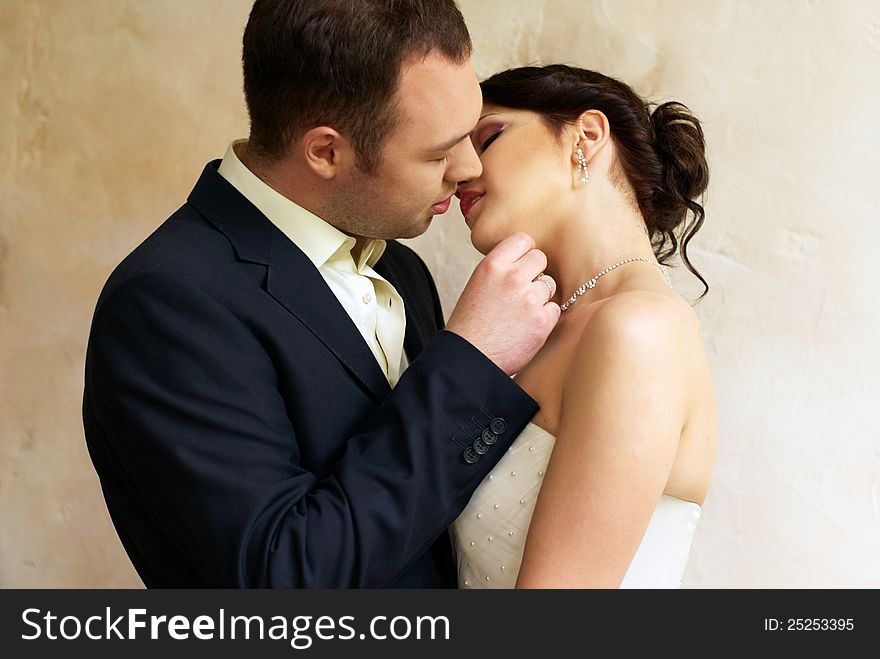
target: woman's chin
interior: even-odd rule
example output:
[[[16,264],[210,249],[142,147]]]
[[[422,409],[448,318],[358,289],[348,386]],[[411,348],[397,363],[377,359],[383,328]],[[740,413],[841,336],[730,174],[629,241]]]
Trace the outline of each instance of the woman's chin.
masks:
[[[488,208],[482,206],[483,202],[481,199],[477,208],[473,211],[467,224],[470,231],[470,240],[475,249],[485,256],[489,254],[497,245],[514,232],[513,225],[500,219],[499,215],[499,210],[494,208],[487,213]],[[503,208],[500,212],[504,213]]]
[[[501,241],[501,238],[496,236],[486,236],[477,231],[475,232],[472,231],[470,236],[472,244],[476,250],[485,256],[489,254]]]
[[[479,252],[485,256],[492,249],[486,249],[482,243],[475,237],[473,233],[471,235],[471,242],[473,247]]]

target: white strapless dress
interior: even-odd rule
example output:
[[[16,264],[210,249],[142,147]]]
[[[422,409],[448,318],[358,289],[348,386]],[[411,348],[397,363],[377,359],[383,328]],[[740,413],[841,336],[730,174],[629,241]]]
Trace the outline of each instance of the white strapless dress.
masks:
[[[535,424],[529,423],[493,470],[476,490],[468,505],[449,530],[457,560],[459,588],[514,588],[519,571],[528,529],[545,470],[556,438]],[[688,557],[694,532],[701,510],[698,504],[663,494],[659,501],[635,556],[621,584],[621,588],[679,588]]]

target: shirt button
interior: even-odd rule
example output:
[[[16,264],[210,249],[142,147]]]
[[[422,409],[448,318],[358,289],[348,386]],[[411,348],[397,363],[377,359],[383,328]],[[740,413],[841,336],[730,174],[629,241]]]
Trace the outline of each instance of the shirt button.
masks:
[[[507,425],[505,420],[501,418],[496,418],[491,421],[490,427],[491,431],[497,435],[501,435],[506,431]]]
[[[362,299],[364,303],[365,304],[369,304],[372,302],[372,298],[373,299],[371,294],[368,293],[363,295]]]

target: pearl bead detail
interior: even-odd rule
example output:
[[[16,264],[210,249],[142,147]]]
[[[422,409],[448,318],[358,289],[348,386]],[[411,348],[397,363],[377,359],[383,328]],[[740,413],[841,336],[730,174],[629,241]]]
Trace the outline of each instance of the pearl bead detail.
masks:
[[[521,526],[523,515],[531,511],[545,474],[552,445],[552,436],[545,439],[544,434],[536,432],[522,437],[526,441],[514,442],[510,450],[513,454],[503,459],[488,472],[484,472],[485,481],[482,488],[455,525],[453,539],[457,537],[460,572],[458,582],[463,589],[488,589],[513,587],[519,567],[519,561],[514,557],[520,555],[527,535],[525,525]],[[517,518],[517,499],[521,510]],[[467,536],[476,536],[477,540],[468,540]],[[650,269],[645,268],[645,275],[650,276]],[[638,272],[642,268],[633,268]]]

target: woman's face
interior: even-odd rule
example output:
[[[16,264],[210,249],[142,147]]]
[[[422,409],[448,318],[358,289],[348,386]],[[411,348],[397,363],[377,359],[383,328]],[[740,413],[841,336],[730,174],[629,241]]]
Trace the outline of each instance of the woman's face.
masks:
[[[481,253],[486,254],[505,237],[517,231],[524,231],[533,237],[540,246],[551,233],[554,222],[564,214],[564,205],[570,200],[574,177],[571,157],[575,141],[566,132],[559,137],[549,129],[537,113],[486,105],[471,137],[483,166],[482,176],[459,186],[457,192],[473,244]]]

